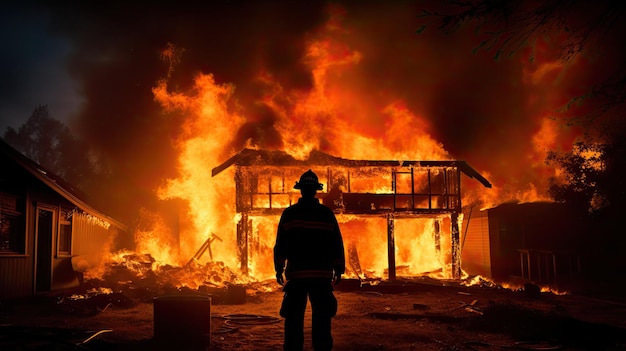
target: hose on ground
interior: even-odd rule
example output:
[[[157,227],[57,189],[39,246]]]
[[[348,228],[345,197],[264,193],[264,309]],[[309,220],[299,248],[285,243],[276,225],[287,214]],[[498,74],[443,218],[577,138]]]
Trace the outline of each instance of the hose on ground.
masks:
[[[224,321],[223,325],[212,333],[218,334],[222,334],[234,332],[239,330],[239,326],[264,325],[277,323],[283,320],[277,317],[261,315],[249,314],[229,314],[225,315],[213,315],[210,317],[218,319],[223,319]]]

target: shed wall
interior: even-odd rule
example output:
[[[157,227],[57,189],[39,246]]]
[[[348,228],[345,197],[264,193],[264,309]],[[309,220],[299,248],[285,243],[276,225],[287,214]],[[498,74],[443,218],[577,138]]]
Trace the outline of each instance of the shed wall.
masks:
[[[488,211],[474,211],[465,215],[464,220],[467,224],[462,250],[462,269],[467,273],[471,275],[479,275],[490,278],[492,277],[491,264],[491,249],[489,239],[489,234]]]

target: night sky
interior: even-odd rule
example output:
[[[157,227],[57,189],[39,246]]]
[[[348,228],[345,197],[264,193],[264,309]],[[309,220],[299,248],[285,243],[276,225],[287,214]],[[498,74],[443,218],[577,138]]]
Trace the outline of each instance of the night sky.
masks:
[[[69,116],[79,112],[81,98],[77,93],[78,82],[71,77],[66,67],[66,61],[71,53],[72,45],[69,38],[52,34],[49,29],[51,18],[49,12],[43,9],[19,6],[3,5],[3,9],[0,13],[0,34],[3,46],[0,62],[0,75],[2,79],[0,86],[0,127],[3,132],[8,125],[16,129],[29,117],[37,106],[47,104],[56,118],[65,121]]]
[[[319,1],[237,1],[215,0],[203,2],[97,2],[5,6],[0,16],[3,53],[0,57],[0,128],[19,127],[38,105],[48,105],[51,116],[69,125],[74,133],[87,140],[112,163],[118,163],[120,173],[130,182],[152,190],[162,178],[172,176],[175,155],[169,145],[179,132],[182,116],[160,118],[164,113],[151,92],[156,82],[167,74],[168,67],[159,57],[170,42],[185,51],[170,80],[170,86],[184,91],[192,86],[195,74],[212,73],[219,84],[235,84],[237,98],[246,107],[261,93],[253,78],[262,68],[270,72],[285,89],[306,91],[312,87],[312,76],[303,61],[307,40],[329,21],[329,7],[342,14],[343,41],[363,55],[359,65],[360,95],[368,94],[371,103],[398,100],[425,119],[430,134],[456,159],[462,159],[489,177],[496,187],[513,184],[524,191],[538,178],[544,177],[541,167],[546,148],[567,148],[580,132],[557,124],[550,125],[560,136],[540,143],[542,128],[571,97],[584,93],[594,80],[623,60],[618,56],[609,61],[596,57],[585,57],[565,65],[559,62],[559,42],[550,38],[536,45],[534,53],[524,49],[514,56],[494,60],[494,51],[471,52],[481,42],[470,26],[447,36],[430,27],[422,34],[415,33],[420,24],[417,15],[427,5],[428,1],[347,1],[331,3]],[[263,147],[277,144],[270,141],[272,118],[260,110],[248,107],[246,129],[239,134]]]

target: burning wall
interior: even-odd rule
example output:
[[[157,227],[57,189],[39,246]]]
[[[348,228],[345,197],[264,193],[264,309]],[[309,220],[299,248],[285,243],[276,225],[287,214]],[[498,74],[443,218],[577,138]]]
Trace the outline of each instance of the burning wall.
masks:
[[[396,258],[406,274],[417,275],[429,272],[441,278],[460,278],[459,215],[461,211],[461,175],[465,174],[480,181],[485,187],[492,187],[487,180],[462,161],[407,161],[351,160],[338,158],[314,151],[307,160],[298,160],[283,152],[246,149],[212,170],[214,177],[230,166],[235,166],[236,211],[242,215],[237,227],[238,252],[242,272],[249,275],[251,266],[255,277],[273,277],[271,254],[278,217],[283,209],[296,202],[299,197],[292,184],[306,168],[312,168],[326,187],[317,197],[337,212],[349,256],[348,274],[360,278],[382,277],[386,267],[385,275],[391,279],[396,277]],[[256,221],[266,224],[262,226],[255,226]],[[272,216],[269,225],[265,216]]]

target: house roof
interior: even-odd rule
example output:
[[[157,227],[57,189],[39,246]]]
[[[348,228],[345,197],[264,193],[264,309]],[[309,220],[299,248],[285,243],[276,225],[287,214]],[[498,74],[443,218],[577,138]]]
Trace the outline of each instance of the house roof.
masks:
[[[61,196],[73,204],[77,207],[91,215],[106,221],[120,229],[126,231],[128,226],[108,216],[96,209],[86,201],[86,195],[76,188],[52,172],[46,169],[21,153],[12,147],[2,139],[0,137],[0,152],[16,162],[20,166]]]
[[[283,151],[271,150],[256,150],[246,148],[219,165],[212,169],[212,176],[215,176],[223,171],[233,165],[246,166],[326,166],[363,167],[456,167],[468,176],[477,180],[487,188],[492,188],[491,183],[464,161],[455,160],[445,161],[411,161],[389,160],[353,160],[340,158],[315,150],[310,153],[308,159],[304,160],[299,160]]]

